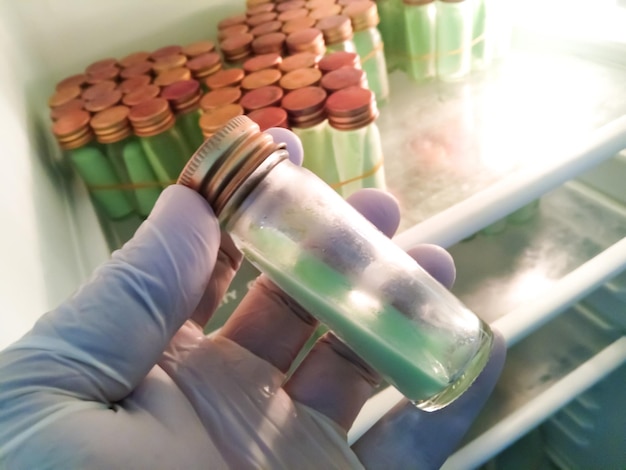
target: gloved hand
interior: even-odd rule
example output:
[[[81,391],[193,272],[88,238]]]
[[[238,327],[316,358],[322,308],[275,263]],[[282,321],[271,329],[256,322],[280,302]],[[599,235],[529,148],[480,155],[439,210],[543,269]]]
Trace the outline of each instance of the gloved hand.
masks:
[[[226,290],[242,259],[229,237],[220,232],[216,218],[204,199],[188,188],[175,185],[164,191],[152,213],[130,242],[112,256],[73,297],[41,318],[29,333],[0,354],[0,468],[18,469],[148,468],[152,469],[343,468],[438,468],[453,449],[490,393],[504,360],[504,344],[498,339],[487,368],[468,392],[445,410],[427,414],[402,403],[350,448],[346,442],[346,431],[379,382],[378,376],[330,334],[321,338],[293,376],[285,381],[285,372],[318,323],[262,275],[222,329],[208,338],[202,330]],[[396,201],[382,192],[367,190],[356,194],[351,202],[387,235],[392,235],[399,222]],[[410,253],[443,284],[450,285],[454,277],[454,266],[445,250],[423,245]]]

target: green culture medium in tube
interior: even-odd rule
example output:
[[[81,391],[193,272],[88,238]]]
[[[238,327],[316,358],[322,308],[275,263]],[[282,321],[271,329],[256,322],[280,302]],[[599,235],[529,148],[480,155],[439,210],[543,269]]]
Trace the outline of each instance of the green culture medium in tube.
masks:
[[[328,125],[324,107],[327,96],[326,92],[320,87],[304,87],[288,93],[283,99],[281,105],[287,112],[292,131],[300,138],[304,150],[303,166],[311,171],[332,187],[337,187],[340,181],[336,163],[328,131]]]
[[[378,113],[375,96],[371,90],[355,86],[334,92],[326,101],[326,110],[328,118],[330,139],[340,179],[338,191],[345,197],[362,188],[371,188],[386,189],[384,174],[382,145],[378,129],[375,123]]]
[[[161,97],[167,99],[176,117],[176,128],[184,139],[188,147],[194,150],[201,145],[204,139],[199,123],[201,112],[199,104],[202,97],[202,92],[199,81],[194,80],[178,81],[164,88],[161,92]]]
[[[437,24],[436,20],[437,12],[434,0],[404,0],[404,19],[406,27],[406,34],[407,60],[406,71],[415,81],[421,81],[425,79],[434,77],[436,72],[435,66],[436,52],[436,30]]]
[[[130,109],[129,117],[135,133],[138,137],[144,151],[159,181],[164,185],[173,183],[193,151],[185,141],[175,126],[175,119],[166,99],[160,98],[155,98],[143,102]]]
[[[160,193],[162,187],[151,168],[144,152],[133,133],[128,117],[130,111],[128,107],[119,105],[97,113],[91,120],[91,126],[96,134],[96,138],[104,147],[106,153],[114,167],[117,174],[125,188],[125,192],[138,213],[143,217],[147,217]]]
[[[431,411],[447,405],[467,390],[488,361],[493,336],[489,327],[463,305],[444,287],[430,276],[407,254],[377,229],[325,183],[311,172],[290,162],[283,145],[276,143],[245,115],[231,121],[200,148],[192,158],[179,179],[179,183],[195,189],[209,202],[225,231],[230,234],[247,259],[304,308],[315,316],[349,347],[419,408]],[[219,160],[220,171],[216,173],[212,167]]]
[[[471,68],[472,46],[473,0],[436,0],[437,11],[436,42],[436,67],[438,77],[443,80],[453,80],[461,78],[469,74]]]
[[[95,141],[93,132],[89,126],[90,116],[88,112],[79,110],[66,113],[53,124],[53,132],[59,144],[77,172],[85,183],[94,203],[103,213],[108,218],[114,220],[123,218],[133,213],[133,208],[124,191],[120,190],[121,181],[118,177],[112,164],[99,145]]]
[[[353,40],[360,59],[361,65],[367,76],[368,87],[375,93],[377,103],[379,106],[387,102],[389,95],[389,82],[383,44],[381,35],[377,28],[379,21],[378,11],[374,2],[368,1],[356,1],[348,4],[344,9],[343,13],[351,18],[354,33]]]
[[[350,52],[356,52],[356,48],[353,39],[353,31],[350,18],[343,15],[333,15],[321,19],[316,23],[316,28],[322,31],[326,47],[326,54],[339,51]]]

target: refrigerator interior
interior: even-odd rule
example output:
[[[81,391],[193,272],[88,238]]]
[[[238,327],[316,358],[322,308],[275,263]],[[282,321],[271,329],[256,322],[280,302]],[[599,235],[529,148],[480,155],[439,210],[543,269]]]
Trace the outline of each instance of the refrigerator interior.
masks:
[[[378,121],[383,137],[388,185],[401,204],[402,224],[395,241],[405,248],[425,241],[449,247],[457,264],[458,274],[454,292],[471,308],[502,331],[510,348],[507,365],[494,394],[458,452],[451,457],[444,468],[534,468],[522,463],[531,461],[538,468],[571,468],[589,462],[600,468],[623,468],[626,464],[626,418],[619,397],[626,375],[626,308],[626,240],[626,153],[626,72],[626,8],[617,1],[575,2],[510,2],[514,25],[511,51],[505,60],[460,82],[413,84],[402,72],[391,75],[392,94]],[[93,210],[81,181],[58,170],[59,152],[50,134],[46,102],[55,82],[101,57],[120,56],[138,50],[214,37],[218,19],[243,11],[244,2],[210,1],[93,2],[32,0],[27,2],[0,1],[0,47],[5,65],[0,70],[0,133],[8,174],[0,189],[4,252],[0,278],[0,349],[16,339],[42,314],[69,296],[110,253],[111,246],[130,234],[132,227],[104,227]],[[369,401],[350,434],[353,440],[401,397],[388,388]]]

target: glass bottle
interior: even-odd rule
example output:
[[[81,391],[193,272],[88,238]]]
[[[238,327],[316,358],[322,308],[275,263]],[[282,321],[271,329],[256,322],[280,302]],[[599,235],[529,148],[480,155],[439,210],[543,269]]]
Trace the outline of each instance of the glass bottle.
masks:
[[[220,42],[220,49],[223,55],[224,61],[224,65],[228,67],[240,67],[243,62],[252,55],[252,43],[254,39],[254,36],[248,32],[228,36]]]
[[[278,13],[282,13],[286,11],[305,8],[306,4],[306,0],[288,0],[286,1],[281,1],[277,3],[276,10]]]
[[[273,32],[257,37],[253,40],[251,45],[253,53],[257,55],[272,53],[283,54],[285,48],[286,34],[279,32]]]
[[[283,25],[283,21],[273,20],[256,26],[249,31],[255,38],[255,39],[261,36],[273,33],[281,32],[280,31]],[[254,49],[254,42],[253,44],[253,51]]]
[[[275,10],[276,4],[271,2],[266,3],[262,3],[251,6],[252,5],[247,5],[245,13],[247,17],[253,16],[264,13],[272,12]]]
[[[200,124],[203,134],[206,139],[212,136],[231,119],[244,113],[243,107],[239,104],[229,104],[212,110],[203,114],[200,119]]]
[[[359,189],[369,187],[386,189],[384,173],[382,145],[379,131],[375,121],[378,115],[375,98],[371,90],[358,87],[349,87],[336,92],[328,97],[325,107],[328,118],[330,139],[333,149],[340,179],[338,192],[346,197]]]
[[[189,60],[186,65],[191,72],[192,78],[200,82],[206,92],[207,88],[204,83],[207,78],[222,69],[222,64],[220,55],[215,52],[209,52],[195,57]]]
[[[250,29],[247,24],[243,23],[245,24],[240,24],[234,25],[224,29],[218,31],[218,39],[220,42],[220,48],[221,46],[221,42],[225,40],[230,37],[250,32]]]
[[[437,17],[436,34],[436,69],[438,78],[445,80],[455,80],[465,76],[471,71],[473,11],[473,0],[436,0]]]
[[[76,171],[84,182],[95,205],[108,218],[112,220],[121,219],[133,213],[133,207],[120,187],[121,183],[111,162],[94,139],[94,135],[89,125],[91,114],[83,110],[76,110],[62,116],[53,123],[52,130],[61,148]]]
[[[337,4],[326,4],[313,9],[309,13],[309,17],[313,18],[316,22],[324,18],[340,14],[341,12],[341,6]]]
[[[96,113],[98,112],[114,106],[121,102],[123,96],[121,91],[117,89],[107,91],[100,94],[91,100],[86,100],[84,105],[84,109],[92,113]]]
[[[85,93],[80,86],[75,84],[73,85],[69,85],[57,90],[49,97],[48,102],[49,109],[53,109],[62,106],[68,102],[72,100],[80,98]]]
[[[164,185],[168,185],[176,181],[176,176],[184,166],[193,150],[188,145],[175,126],[175,119],[167,100],[161,97],[142,102],[130,109],[129,117],[135,133],[138,137],[142,147],[159,181]]]
[[[213,52],[215,49],[215,42],[208,40],[201,40],[185,45],[181,52],[189,59],[196,57],[203,54]]]
[[[261,108],[248,113],[247,117],[248,117],[257,124],[262,131],[276,127],[288,128],[288,116],[286,111],[279,107],[268,107],[264,108]]]
[[[427,410],[436,410],[453,401],[469,387],[488,361],[493,337],[490,328],[416,263],[411,257],[377,229],[314,174],[290,162],[286,151],[245,116],[233,120],[195,153],[177,182],[197,190],[209,202],[225,231],[229,233],[246,258],[299,304],[326,325],[348,346],[418,407]],[[219,159],[221,171],[215,172],[211,165]]]
[[[435,77],[436,73],[436,57],[437,51],[436,47],[437,29],[437,8],[434,0],[404,0],[404,17],[406,37],[406,46],[407,56],[406,71],[410,77],[417,81]]]
[[[318,28],[304,28],[289,34],[286,40],[286,44],[289,54],[294,54],[302,52],[310,52],[320,57],[324,55],[326,48],[323,34]]]
[[[129,94],[137,89],[147,85],[151,84],[152,80],[151,76],[145,75],[141,75],[126,79],[121,82],[118,87],[121,92],[125,95]]]
[[[257,88],[250,91],[243,96],[239,103],[247,114],[258,109],[269,107],[274,107],[279,106],[284,95],[282,88],[274,85],[270,85]]]
[[[148,60],[144,61],[135,63],[121,70],[120,77],[122,80],[142,75],[152,75],[152,66],[153,62]]]
[[[406,31],[403,8],[403,0],[377,0],[376,3],[380,18],[380,22],[378,26],[384,46],[384,50],[388,72],[398,69],[402,70],[406,70]]]
[[[323,74],[316,68],[304,68],[291,71],[282,76],[278,84],[287,92],[300,88],[311,86],[315,86],[319,84]]]
[[[241,82],[240,86],[244,93],[248,93],[259,88],[272,85],[277,85],[283,75],[278,69],[264,69],[257,72],[253,72],[245,76]]]
[[[180,53],[162,57],[152,63],[152,67],[153,71],[157,76],[165,71],[177,68],[184,67],[188,60],[187,56],[181,53]]]
[[[150,53],[145,51],[138,51],[129,54],[122,58],[118,62],[119,66],[124,69],[139,63],[147,61],[150,59]]]
[[[294,9],[285,11],[279,14],[276,21],[281,21],[282,23],[286,23],[292,20],[303,18],[308,16],[309,10],[305,8],[298,9]]]
[[[211,75],[205,80],[205,84],[210,91],[224,87],[234,87],[239,86],[245,75],[245,72],[240,68],[230,68],[221,70]]]
[[[125,106],[132,107],[137,105],[141,103],[155,98],[159,96],[161,90],[159,86],[155,84],[147,84],[139,87],[133,90],[129,93],[123,96],[122,102]]]
[[[352,67],[343,67],[324,74],[319,84],[325,89],[328,94],[331,94],[342,89],[354,86],[359,86],[363,88],[368,88],[368,81],[364,70]]]
[[[176,82],[164,88],[161,92],[161,97],[167,99],[175,115],[176,123],[176,127],[190,148],[195,149],[199,147],[204,140],[199,124],[199,120],[201,113],[199,103],[201,99],[202,95],[199,82],[195,80],[186,80]]]
[[[268,69],[278,69],[282,61],[282,56],[277,53],[266,53],[268,54],[263,54],[247,59],[242,65],[244,72],[250,74],[261,70]]]
[[[150,55],[150,59],[153,61],[157,61],[162,58],[168,56],[181,53],[183,48],[177,44],[163,46],[153,51]]]
[[[299,18],[295,18],[285,22],[280,30],[288,36],[291,34],[304,29],[312,28],[315,26],[316,20],[308,16],[306,16]]]
[[[245,24],[247,17],[245,14],[235,14],[237,15],[230,16],[219,21],[217,24],[218,33],[222,30],[226,29],[235,25]]]
[[[325,74],[340,68],[345,67],[361,68],[360,58],[356,52],[337,51],[326,55],[320,59],[318,66],[321,72]]]
[[[277,16],[278,16],[279,12],[275,11],[271,11],[269,12],[265,12],[249,16],[247,16],[246,25],[251,29],[252,29],[262,24],[270,22],[276,20]]]
[[[102,145],[123,187],[127,188],[124,192],[142,218],[148,216],[160,194],[161,187],[148,161],[147,157],[133,133],[128,117],[130,110],[125,106],[116,106],[96,114],[91,118],[90,125],[94,131],[98,142]]]
[[[191,71],[185,67],[178,67],[164,71],[156,76],[154,80],[154,84],[162,88],[172,84],[179,81],[192,79]]]
[[[321,19],[317,22],[316,26],[323,34],[326,47],[326,53],[338,51],[357,52],[353,39],[353,31],[351,22],[349,17],[342,15],[333,15]]]
[[[81,88],[87,84],[87,75],[83,73],[73,74],[75,75],[68,76],[59,81],[55,85],[55,91],[59,91],[65,88],[79,86],[77,87]]]
[[[366,74],[369,87],[375,94],[379,106],[386,103],[389,97],[389,83],[382,39],[377,27],[379,23],[378,11],[375,3],[369,0],[349,3],[342,12],[351,19],[353,31],[353,39],[362,67]]]
[[[211,91],[203,95],[200,101],[200,107],[204,113],[206,113],[218,108],[231,104],[238,103],[242,95],[241,89],[238,87],[223,87]]]
[[[284,74],[285,74],[294,70],[305,68],[317,68],[321,56],[316,54],[313,52],[304,51],[285,57],[279,65],[279,70]]]
[[[473,26],[472,39],[472,68],[477,69],[485,69],[491,64],[494,58],[495,50],[495,33],[498,22],[494,15],[497,11],[498,6],[494,8],[494,3],[500,3],[489,0],[474,0]]]
[[[303,148],[304,155],[303,160],[303,166],[311,171],[332,187],[337,188],[340,181],[337,165],[329,136],[327,119],[324,106],[327,98],[327,93],[321,87],[305,87],[288,93],[283,99],[281,105],[288,113],[291,130],[300,138]]]

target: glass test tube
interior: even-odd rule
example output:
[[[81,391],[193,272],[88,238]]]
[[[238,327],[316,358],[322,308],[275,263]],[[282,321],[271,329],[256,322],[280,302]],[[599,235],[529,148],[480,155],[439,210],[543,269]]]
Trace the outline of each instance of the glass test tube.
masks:
[[[121,219],[133,213],[133,207],[120,187],[121,183],[112,164],[95,140],[94,135],[89,125],[91,114],[82,110],[76,110],[60,117],[53,125],[52,130],[60,146],[85,184],[96,207],[101,210],[106,217],[112,220]]]
[[[361,66],[366,74],[369,88],[374,92],[379,106],[387,102],[389,95],[389,82],[383,44],[380,32],[377,28],[379,21],[378,11],[375,3],[371,1],[358,1],[347,4],[342,13],[350,17],[354,31],[353,40],[360,59]]]
[[[378,115],[375,98],[371,90],[358,87],[349,87],[334,93],[328,97],[325,107],[328,118],[330,138],[340,179],[338,190],[345,198],[359,189],[368,187],[386,189],[384,173],[382,145],[379,131],[375,121]]]
[[[142,217],[147,217],[152,209],[161,191],[161,187],[137,138],[133,135],[132,128],[128,119],[129,108],[125,106],[115,106],[94,115],[91,119],[90,124],[96,135],[96,139],[102,144],[109,159],[120,181],[126,188],[124,192]]]
[[[325,107],[327,95],[323,88],[310,86],[298,89],[287,94],[283,99],[281,106],[288,112],[291,129],[300,139],[303,147],[304,156],[302,165],[314,173],[333,188],[339,188],[340,179],[329,133]]]
[[[187,161],[193,150],[187,143],[175,126],[175,119],[167,100],[159,97],[143,102],[131,108],[129,117],[135,133],[138,137],[142,147],[159,181],[164,185],[168,185],[174,182],[178,173]]]
[[[468,75],[471,69],[472,45],[473,5],[473,0],[436,0],[437,15],[436,36],[436,67],[438,79],[447,80],[454,80]]]
[[[436,73],[436,62],[437,8],[434,0],[404,0],[404,16],[406,36],[406,46],[407,56],[406,71],[410,77],[417,81],[421,81],[426,79],[435,77]]]
[[[288,295],[330,328],[335,335],[418,407],[430,411],[446,406],[468,389],[488,361],[493,335],[488,326],[464,306],[443,286],[422,269],[417,263],[311,172],[290,162],[286,151],[244,115],[228,123],[213,140],[195,154],[179,179],[179,183],[197,190],[212,207],[224,230],[228,232],[249,261],[262,271]],[[214,171],[211,164],[219,160],[220,171]]]

